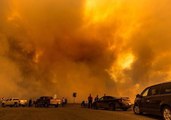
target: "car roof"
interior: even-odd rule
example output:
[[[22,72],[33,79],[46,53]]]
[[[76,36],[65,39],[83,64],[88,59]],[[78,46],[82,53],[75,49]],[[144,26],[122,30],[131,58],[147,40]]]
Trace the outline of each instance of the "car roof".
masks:
[[[170,83],[171,85],[171,82],[165,82],[157,84],[147,87],[148,88],[150,88],[155,86],[159,86],[165,84],[169,84]]]
[[[54,98],[51,96],[42,96],[39,98]]]
[[[105,97],[110,97],[115,98],[117,97],[111,96],[102,96]]]

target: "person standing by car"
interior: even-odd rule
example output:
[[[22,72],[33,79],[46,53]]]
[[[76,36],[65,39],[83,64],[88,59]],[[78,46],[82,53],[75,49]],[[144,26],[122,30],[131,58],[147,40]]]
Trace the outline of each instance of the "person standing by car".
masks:
[[[29,102],[29,107],[32,107],[32,99],[30,99]]]
[[[97,95],[94,100],[95,102],[99,100],[99,99],[98,95]]]
[[[62,101],[62,107],[65,105],[66,101],[66,100],[63,96]]]
[[[93,99],[91,95],[91,93],[88,98],[88,108],[92,108],[92,103]]]

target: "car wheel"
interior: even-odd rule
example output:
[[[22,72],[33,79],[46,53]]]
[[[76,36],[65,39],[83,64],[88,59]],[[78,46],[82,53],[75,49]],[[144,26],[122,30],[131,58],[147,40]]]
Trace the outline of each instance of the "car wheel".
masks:
[[[141,110],[140,109],[139,105],[134,105],[133,110],[135,114],[142,114]]]
[[[164,107],[163,110],[162,114],[164,119],[165,120],[171,120],[171,108],[169,107]]]

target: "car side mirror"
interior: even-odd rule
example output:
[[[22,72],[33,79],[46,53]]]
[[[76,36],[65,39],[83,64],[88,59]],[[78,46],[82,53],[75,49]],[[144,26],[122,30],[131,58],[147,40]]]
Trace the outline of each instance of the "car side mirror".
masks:
[[[139,93],[138,95],[137,93],[136,98],[142,98],[142,97]]]

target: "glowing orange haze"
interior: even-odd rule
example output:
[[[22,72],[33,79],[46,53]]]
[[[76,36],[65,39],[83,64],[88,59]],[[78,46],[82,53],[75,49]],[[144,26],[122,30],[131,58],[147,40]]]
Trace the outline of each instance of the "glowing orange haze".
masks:
[[[165,81],[170,80],[171,72],[171,33],[171,13],[170,0],[163,0],[161,1],[151,0],[83,0],[9,0],[1,0],[0,3],[0,64],[0,78],[1,82],[0,87],[0,96],[4,96],[9,97],[13,96],[20,97],[34,97],[42,95],[52,95],[56,94],[60,97],[65,96],[72,100],[72,92],[77,92],[79,101],[86,98],[91,92],[94,96],[98,93],[101,97],[105,92],[107,95],[120,96],[128,96],[134,99],[135,95],[144,89],[146,86]]]

